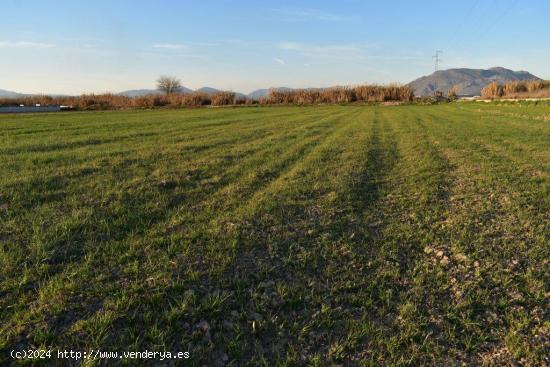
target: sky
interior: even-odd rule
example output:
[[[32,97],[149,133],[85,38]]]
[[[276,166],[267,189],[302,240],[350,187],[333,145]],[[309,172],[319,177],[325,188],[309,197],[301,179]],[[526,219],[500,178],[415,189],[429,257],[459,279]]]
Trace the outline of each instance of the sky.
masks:
[[[542,78],[550,79],[550,29],[548,25],[550,0],[381,1],[349,0],[328,1],[172,0],[96,0],[92,1],[62,0],[0,0],[0,88],[17,92],[70,94],[116,92],[131,89],[154,88],[159,75],[177,76],[184,86],[194,89],[205,86],[248,93],[254,89],[283,86],[298,88],[369,83],[405,83],[434,71],[433,54],[442,49],[440,69],[457,67],[486,68],[497,66],[528,71]]]

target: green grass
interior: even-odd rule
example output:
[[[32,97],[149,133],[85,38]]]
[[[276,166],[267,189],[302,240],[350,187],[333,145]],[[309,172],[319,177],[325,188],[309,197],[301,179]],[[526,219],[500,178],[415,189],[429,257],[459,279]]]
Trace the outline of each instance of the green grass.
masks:
[[[432,106],[361,106],[293,107],[101,112],[0,116],[0,364],[29,365],[34,361],[10,359],[10,350],[32,348],[120,351],[190,351],[191,358],[184,365],[316,366],[335,365],[542,365],[550,363],[550,123],[543,118],[550,115],[550,107],[463,103]],[[135,364],[136,360],[86,360],[85,365]],[[56,359],[41,363],[68,364]]]

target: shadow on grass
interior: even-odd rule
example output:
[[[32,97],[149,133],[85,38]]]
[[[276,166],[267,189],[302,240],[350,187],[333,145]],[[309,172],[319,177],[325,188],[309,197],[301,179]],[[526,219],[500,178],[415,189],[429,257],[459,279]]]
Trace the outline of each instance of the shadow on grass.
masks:
[[[93,206],[92,215],[81,222],[75,221],[61,226],[62,233],[55,229],[43,240],[52,252],[44,262],[42,278],[51,279],[73,265],[78,264],[89,254],[97,251],[97,246],[113,246],[130,237],[143,235],[159,223],[167,220],[173,213],[173,209],[180,207],[188,198],[182,192],[189,183],[182,178],[182,181],[168,181],[161,184],[151,182],[152,185],[134,184],[128,190],[106,202],[98,203],[87,203]],[[49,325],[48,331],[57,342],[65,343],[67,330],[77,321],[91,317],[98,309],[95,299],[79,298],[80,305],[69,305],[79,309],[74,312],[69,309],[63,311],[60,317],[49,315],[45,317]],[[58,192],[67,186],[73,177],[56,176],[45,178],[33,178],[26,184],[42,198],[38,201],[27,198],[21,198],[26,206],[46,204],[43,199],[51,199],[54,205],[64,196],[55,197],[51,191]],[[163,290],[152,297],[141,297],[127,307],[138,309],[152,310],[156,308],[159,299],[182,298],[180,285]],[[195,192],[193,199],[199,202],[217,190],[229,184],[225,178],[207,186],[202,185],[200,193]],[[207,172],[193,177],[193,181],[207,181],[221,171],[224,167],[212,167]],[[30,292],[39,292],[40,288],[22,287],[8,295],[14,299]],[[296,154],[296,159],[315,146],[314,141],[301,147],[300,154]],[[105,274],[106,277],[115,281],[121,281],[122,274]],[[205,315],[217,308],[206,305],[200,308]],[[118,173],[122,178],[127,167],[121,166]],[[17,192],[25,192],[27,189],[18,187]],[[329,134],[333,127],[329,127],[323,134]],[[147,203],[158,203],[152,209]],[[107,269],[115,273],[121,269]],[[302,140],[295,145],[304,145]],[[98,223],[103,224],[103,228],[97,227]],[[91,173],[84,171],[84,176]],[[220,160],[219,165],[226,164]],[[64,317],[64,314],[75,316]],[[264,138],[264,134],[256,139]],[[28,283],[36,283],[34,279]]]
[[[365,217],[378,217],[381,209],[377,205],[384,190],[384,180],[399,159],[397,142],[382,132],[381,122],[375,121],[363,154],[363,163],[357,172],[352,173],[348,187],[340,189],[341,195],[328,207],[319,207],[325,192],[319,192],[313,187],[303,187],[281,193],[284,197],[268,212],[260,212],[234,233],[233,241],[237,244],[236,251],[220,276],[213,277],[204,272],[205,278],[201,278],[202,290],[196,293],[198,305],[184,320],[192,325],[206,319],[216,332],[213,343],[205,343],[199,338],[188,338],[180,347],[189,348],[204,357],[203,361],[214,362],[209,356],[216,355],[216,351],[227,351],[231,358],[258,362],[264,359],[268,361],[283,360],[290,350],[297,347],[307,360],[319,352],[328,356],[330,344],[347,337],[347,322],[358,319],[363,312],[365,304],[363,287],[376,278],[371,274],[378,269],[366,266],[377,251],[375,247],[380,227],[363,222]],[[218,314],[206,313],[200,305],[212,295],[221,292],[227,296]],[[373,303],[383,303],[382,295],[375,294]],[[224,322],[233,325],[230,329],[219,328]],[[232,345],[234,340],[239,340],[238,346]],[[318,316],[322,309],[327,315]],[[333,149],[325,154],[334,154]]]

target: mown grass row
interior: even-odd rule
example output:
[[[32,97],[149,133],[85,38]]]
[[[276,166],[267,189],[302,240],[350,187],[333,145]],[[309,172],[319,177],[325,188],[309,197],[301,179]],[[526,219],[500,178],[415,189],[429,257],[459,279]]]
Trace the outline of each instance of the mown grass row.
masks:
[[[540,134],[548,136],[548,127],[534,123],[520,123],[509,118],[496,119],[489,115],[476,120],[468,119],[469,114],[454,112],[445,116],[430,113],[426,118],[426,126],[440,143],[449,159],[457,168],[456,186],[452,190],[446,234],[451,233],[447,246],[432,252],[443,251],[445,255],[451,253],[448,269],[441,278],[446,279],[446,308],[453,316],[447,327],[459,331],[454,337],[460,350],[476,355],[482,363],[500,365],[516,360],[524,364],[544,364],[548,350],[546,324],[548,317],[548,266],[549,244],[548,209],[548,166],[528,155],[502,142],[510,139],[514,145],[528,147],[548,161],[548,150],[537,144]],[[431,278],[428,268],[424,278]],[[464,334],[470,335],[466,340]]]

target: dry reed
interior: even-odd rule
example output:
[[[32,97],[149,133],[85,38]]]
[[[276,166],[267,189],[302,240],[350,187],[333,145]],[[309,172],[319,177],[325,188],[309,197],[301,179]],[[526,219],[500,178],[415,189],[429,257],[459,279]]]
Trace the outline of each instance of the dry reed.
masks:
[[[349,87],[338,87],[315,89],[301,89],[285,91],[274,89],[270,90],[267,96],[262,98],[258,101],[250,99],[244,96],[237,96],[234,92],[223,91],[212,94],[200,93],[173,93],[166,95],[153,94],[135,97],[130,97],[113,94],[90,94],[78,96],[61,96],[55,97],[40,95],[17,98],[6,98],[0,99],[0,106],[27,105],[61,105],[70,106],[76,110],[104,110],[137,108],[148,109],[162,107],[171,107],[175,108],[184,107],[241,105],[258,103],[265,104],[289,104],[302,105],[325,104],[343,104],[357,102],[411,101],[414,95],[411,87],[398,85],[360,85]]]
[[[488,85],[480,91],[483,98],[491,99],[504,98],[546,98],[550,97],[550,81],[538,80],[530,80],[526,81],[514,81],[501,84],[494,82]]]

